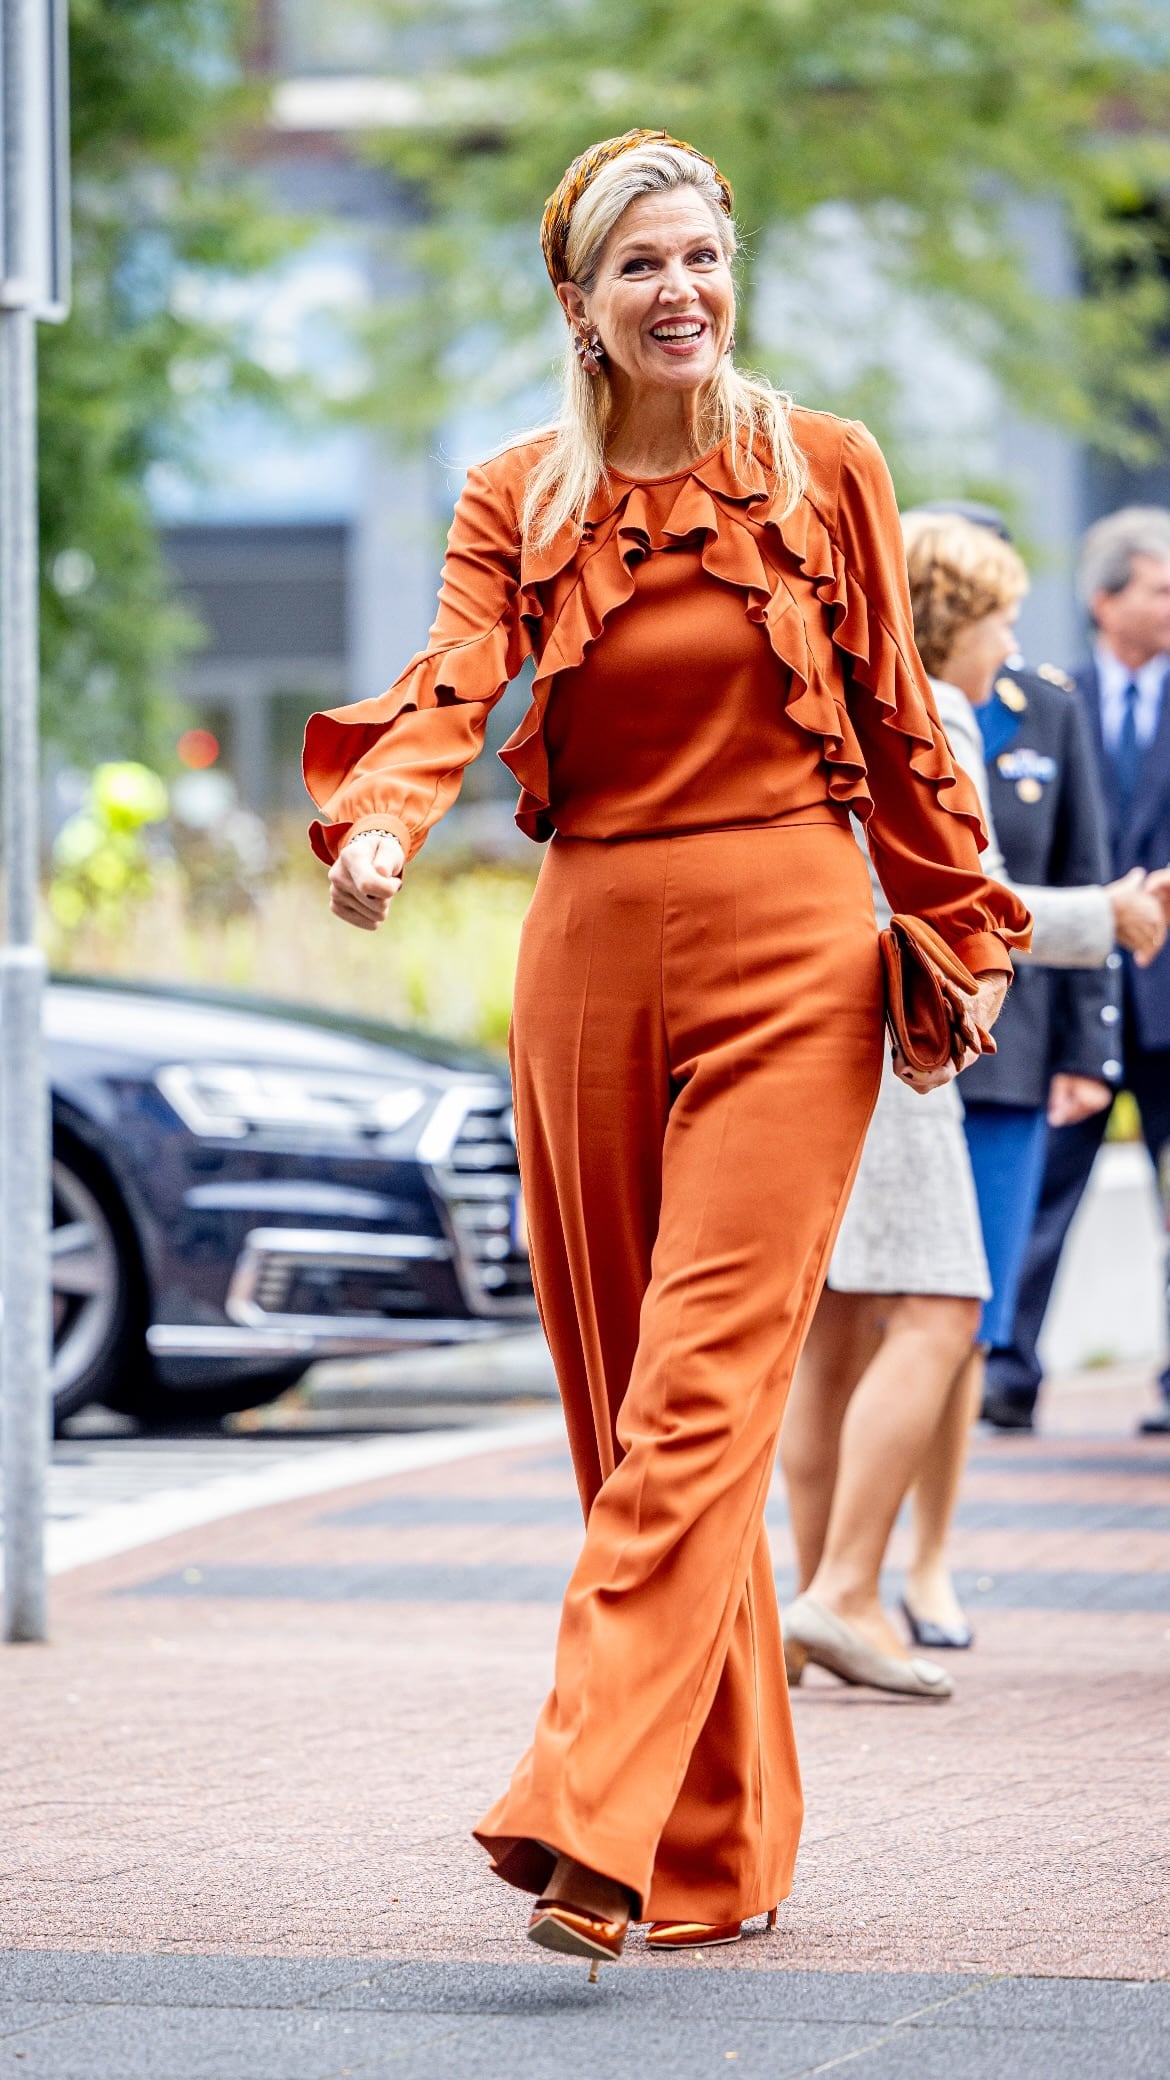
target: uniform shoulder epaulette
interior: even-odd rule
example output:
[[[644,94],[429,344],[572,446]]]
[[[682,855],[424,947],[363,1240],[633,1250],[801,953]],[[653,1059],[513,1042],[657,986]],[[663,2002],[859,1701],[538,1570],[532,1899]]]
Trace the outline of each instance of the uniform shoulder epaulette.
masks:
[[[1076,691],[1076,683],[1072,677],[1062,669],[1050,663],[1041,663],[1035,667],[1037,676],[1067,692],[1072,693]]]
[[[994,690],[1004,705],[1013,713],[1023,713],[1027,707],[1027,696],[1023,689],[1014,678],[1005,675],[995,679]]]

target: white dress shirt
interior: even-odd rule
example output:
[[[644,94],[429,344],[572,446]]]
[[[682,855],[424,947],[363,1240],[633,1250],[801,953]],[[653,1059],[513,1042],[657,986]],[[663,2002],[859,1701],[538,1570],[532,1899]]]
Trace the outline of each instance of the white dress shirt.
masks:
[[[1170,669],[1170,653],[1159,653],[1136,671],[1128,669],[1102,641],[1093,644],[1097,670],[1103,741],[1110,753],[1115,752],[1124,719],[1126,690],[1133,683],[1138,690],[1135,718],[1137,741],[1142,750],[1147,748],[1154,738],[1158,723],[1163,686]]]

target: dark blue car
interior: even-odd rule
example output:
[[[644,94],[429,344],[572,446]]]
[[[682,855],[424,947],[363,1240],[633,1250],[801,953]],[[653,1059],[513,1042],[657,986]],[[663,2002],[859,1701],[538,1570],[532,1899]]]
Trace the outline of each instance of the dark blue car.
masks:
[[[254,1405],[285,1389],[316,1359],[487,1337],[534,1316],[508,1081],[494,1062],[418,1036],[312,1010],[226,997],[68,979],[49,989],[47,1032],[54,1126],[53,1268],[56,1420],[94,1399],[155,1422],[185,1412],[206,1416]]]

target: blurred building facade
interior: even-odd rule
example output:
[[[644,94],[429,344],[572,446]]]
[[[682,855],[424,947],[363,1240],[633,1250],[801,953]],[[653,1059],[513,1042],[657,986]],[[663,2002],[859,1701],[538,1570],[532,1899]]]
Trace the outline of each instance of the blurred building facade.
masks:
[[[307,432],[246,408],[207,410],[199,485],[160,469],[151,488],[180,590],[203,620],[208,640],[187,667],[181,690],[192,717],[215,732],[244,800],[262,810],[302,807],[298,748],[308,713],[378,692],[426,637],[450,501],[444,473],[425,458],[397,456],[372,431],[351,425]],[[361,380],[350,321],[396,286],[386,275],[387,234],[415,220],[411,196],[365,158],[355,142],[365,124],[353,87],[414,64],[416,54],[368,7],[320,10],[305,0],[266,0],[254,65],[273,82],[268,128],[255,142],[249,176],[267,181],[275,203],[323,227],[292,260],[255,287],[256,311],[247,313],[259,359],[281,373],[309,372],[326,397],[342,400]]]

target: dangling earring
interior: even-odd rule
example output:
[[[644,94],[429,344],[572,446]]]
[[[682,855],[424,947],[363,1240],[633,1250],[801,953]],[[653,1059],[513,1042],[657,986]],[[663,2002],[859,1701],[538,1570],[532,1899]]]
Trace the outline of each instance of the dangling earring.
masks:
[[[585,373],[590,376],[596,375],[605,356],[605,350],[598,333],[595,328],[590,334],[583,331],[574,334],[573,344],[580,364]]]

